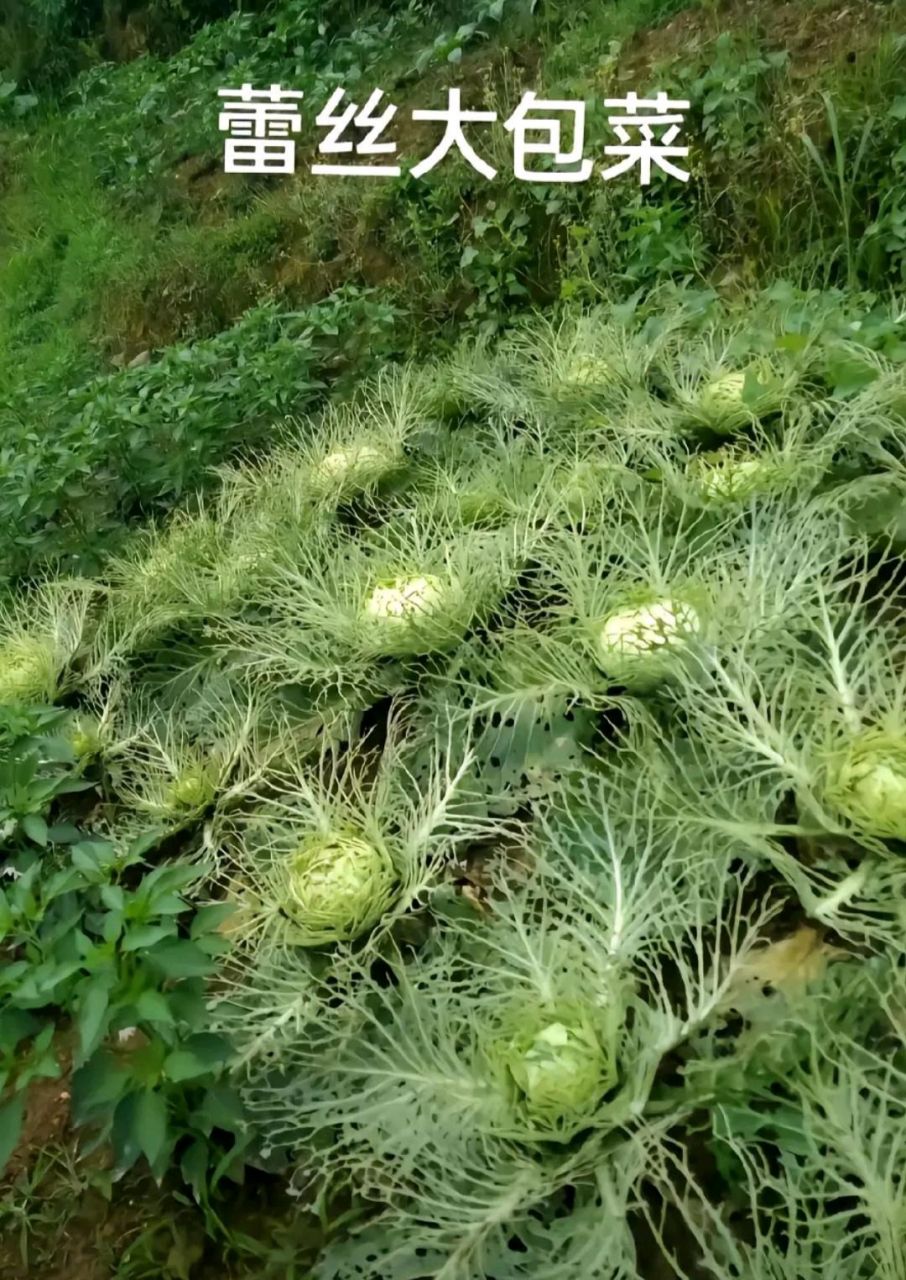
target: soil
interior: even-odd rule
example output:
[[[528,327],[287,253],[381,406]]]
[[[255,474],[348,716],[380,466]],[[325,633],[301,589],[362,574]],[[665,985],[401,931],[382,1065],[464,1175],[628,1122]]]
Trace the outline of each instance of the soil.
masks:
[[[66,1074],[56,1079],[35,1081],[28,1090],[25,1116],[20,1140],[6,1168],[4,1182],[13,1181],[30,1167],[34,1153],[48,1146],[59,1144],[67,1138],[70,1126],[70,1096]]]

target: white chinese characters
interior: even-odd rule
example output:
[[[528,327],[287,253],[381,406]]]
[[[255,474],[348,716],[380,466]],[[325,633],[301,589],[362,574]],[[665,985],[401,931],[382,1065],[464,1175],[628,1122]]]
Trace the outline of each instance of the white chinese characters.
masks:
[[[622,145],[605,147],[605,155],[622,155],[624,159],[604,170],[601,176],[607,179],[617,176],[638,163],[641,185],[650,185],[653,163],[663,171],[686,182],[691,175],[673,164],[667,157],[688,155],[688,148],[671,145],[678,135],[683,122],[683,115],[679,113],[690,108],[689,100],[670,100],[663,91],[654,99],[638,99],[636,93],[630,93],[626,99],[607,99],[604,106],[621,109],[622,114],[609,116],[608,122],[614,129]],[[632,128],[637,131],[641,140],[632,144]],[[666,129],[660,139],[655,140],[655,128]]]
[[[302,127],[300,104],[303,94],[274,84],[262,91],[244,83],[239,89],[219,89],[219,96],[226,100],[219,117],[219,128],[229,135],[225,141],[225,172],[279,174],[295,172],[296,148],[294,137]],[[595,160],[585,154],[586,102],[543,98],[528,90],[502,127],[511,135],[514,177],[522,181],[549,183],[579,183],[588,181],[595,171]],[[393,177],[402,174],[395,140],[385,135],[398,110],[377,87],[361,107],[339,86],[316,115],[313,123],[326,134],[318,144],[318,160],[309,167],[312,174]],[[664,91],[646,100],[633,92],[623,99],[605,99],[605,107],[620,110],[607,118],[619,144],[604,146],[603,155],[619,159],[598,169],[600,177],[607,181],[636,169],[640,185],[650,185],[654,169],[685,182],[691,176],[674,161],[689,155],[689,147],[677,144],[689,101],[670,99]],[[409,168],[410,177],[421,178],[439,165],[454,151],[475,171],[490,181],[499,171],[486,157],[492,146],[486,127],[498,122],[497,112],[464,108],[459,87],[448,89],[446,109],[413,109],[411,119],[443,125],[436,146]]]
[[[255,90],[248,82],[239,89],[219,89],[219,96],[227,100],[219,117],[219,129],[229,133],[225,146],[225,171],[245,173],[291,173],[295,171],[295,141],[289,136],[301,130],[302,118],[296,105],[304,97],[302,92],[284,90],[276,83],[266,90]]]
[[[430,154],[412,168],[411,175],[417,178],[431,170],[455,147],[475,170],[490,180],[498,171],[479,156],[465,135],[463,124],[474,122],[494,122],[498,113],[466,110],[461,107],[461,89],[448,90],[448,106],[446,110],[414,110],[411,117],[416,120],[434,120],[443,121],[446,127],[440,142]]]
[[[519,105],[506,122],[505,128],[514,134],[514,174],[519,179],[529,181],[560,182],[583,182],[591,176],[593,165],[592,159],[583,159],[585,116],[585,102],[538,99],[535,93],[530,91],[524,95]],[[534,119],[530,114],[535,111],[555,111],[572,116],[572,145],[567,151],[562,148],[561,120],[557,117]],[[559,170],[528,170],[526,157],[550,155],[556,165],[579,167]],[[529,141],[530,134],[544,134],[543,140]]]
[[[319,155],[340,154],[366,156],[396,153],[396,143],[392,141],[378,141],[398,109],[390,103],[380,115],[375,114],[383,94],[381,89],[375,89],[361,109],[351,100],[338,114],[338,109],[346,94],[344,88],[337,88],[317,116],[315,123],[320,128],[329,130],[328,135],[319,145]],[[328,164],[318,163],[313,165],[311,171],[316,174],[330,174],[374,176],[398,176],[402,170],[398,164]],[[356,141],[345,136],[350,128],[367,131],[365,138]]]

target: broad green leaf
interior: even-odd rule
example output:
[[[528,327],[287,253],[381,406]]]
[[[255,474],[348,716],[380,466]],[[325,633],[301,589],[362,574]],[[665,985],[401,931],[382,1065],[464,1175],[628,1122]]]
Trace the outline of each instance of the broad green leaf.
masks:
[[[43,847],[48,845],[48,825],[44,818],[37,814],[28,814],[22,820],[21,824],[24,832],[35,843]]]
[[[108,1051],[102,1050],[96,1052],[86,1064],[75,1071],[72,1078],[72,1106],[73,1116],[77,1123],[86,1123],[98,1110],[105,1110],[111,1103],[121,1098],[130,1081],[130,1075],[124,1064]]]
[[[189,940],[174,939],[157,944],[146,953],[146,959],[169,978],[207,976],[215,970],[216,965],[200,948],[197,944]]]
[[[0,1105],[0,1175],[4,1171],[19,1141],[24,1117],[25,1105],[24,1095],[20,1094]]]
[[[168,1109],[164,1095],[148,1088],[137,1095],[131,1119],[134,1140],[150,1164],[154,1164],[163,1151],[168,1135]]]
[[[242,1128],[245,1122],[246,1116],[238,1091],[230,1085],[220,1082],[209,1087],[205,1092],[200,1112],[202,1119],[210,1125],[224,1130],[236,1132]]]
[[[201,935],[216,931],[221,924],[235,914],[237,908],[235,903],[213,903],[202,907],[197,910],[193,919],[190,930],[190,936],[194,939],[198,939]]]
[[[174,1021],[173,1013],[167,996],[158,991],[149,989],[141,993],[135,1004],[136,1013],[138,1018],[145,1021],[172,1025]]]
[[[107,1026],[109,1011],[109,982],[104,978],[96,978],[81,994],[76,1022],[79,1030],[80,1055],[83,1062],[93,1053],[100,1041]]]
[[[196,1199],[199,1203],[205,1197],[210,1150],[207,1141],[203,1138],[197,1138],[185,1151],[180,1162],[180,1169],[184,1179],[191,1188]]]
[[[128,928],[121,945],[123,951],[128,952],[150,948],[165,938],[172,937],[176,932],[176,923],[169,921],[165,923],[133,926]]]
[[[200,1033],[190,1037],[177,1049],[168,1056],[164,1064],[164,1070],[169,1079],[175,1082],[196,1078],[222,1066],[228,1060],[231,1051],[229,1043],[222,1037],[209,1033]]]

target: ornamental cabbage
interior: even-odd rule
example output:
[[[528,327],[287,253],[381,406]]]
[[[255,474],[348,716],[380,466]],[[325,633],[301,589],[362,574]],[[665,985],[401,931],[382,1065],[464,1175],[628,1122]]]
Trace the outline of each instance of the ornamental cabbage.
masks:
[[[170,786],[167,793],[168,807],[176,811],[198,811],[211,803],[216,793],[216,787],[213,772],[202,765],[197,765],[185,769]]]
[[[10,638],[0,645],[0,705],[8,703],[48,703],[54,700],[57,690],[58,671],[53,643],[48,639],[22,634]]]
[[[828,798],[838,811],[867,832],[882,837],[906,840],[906,739],[898,735],[876,728],[858,735],[832,763],[827,791]]]
[[[617,1083],[618,1075],[613,1053],[606,1049],[589,1010],[570,1008],[549,1017],[539,1010],[519,1010],[518,1028],[509,1036],[495,1043],[492,1049],[492,1059],[503,1069],[519,1108],[530,1126],[542,1130],[545,1138],[567,1140],[588,1123],[604,1096]]]
[[[761,418],[779,409],[782,403],[781,384],[775,373],[766,366],[751,366],[747,369],[729,372],[705,383],[689,406],[699,420],[705,425],[716,431],[731,433],[751,423],[754,418]]]
[[[77,715],[69,726],[66,736],[73,753],[77,760],[84,761],[92,759],[100,754],[102,744],[101,739],[101,726],[99,721],[95,716]]]
[[[399,577],[377,582],[364,604],[363,617],[367,633],[378,651],[387,655],[406,656],[442,649],[461,636],[467,627],[471,611],[452,584],[435,575],[428,574],[410,577]]]
[[[553,500],[562,504],[564,510],[569,517],[576,519],[584,517],[600,503],[609,474],[608,466],[588,460],[583,460],[557,472],[553,478],[554,491]]]
[[[688,474],[697,486],[701,497],[714,502],[741,502],[756,494],[773,490],[781,476],[777,464],[770,459],[758,455],[730,450],[718,450],[696,456],[689,465]]]
[[[338,448],[323,457],[314,468],[312,479],[314,489],[321,494],[352,492],[363,489],[380,480],[400,466],[401,456],[394,452],[367,444]]]
[[[669,674],[676,654],[687,646],[689,640],[701,632],[702,620],[697,610],[687,601],[664,598],[613,613],[600,624],[596,633],[596,656],[601,667],[610,676],[628,686],[643,686],[660,681]]]
[[[340,941],[352,941],[373,927],[391,904],[398,881],[394,863],[384,848],[356,836],[343,834],[332,836],[313,836],[306,840],[290,858],[286,869],[283,911],[293,924],[292,940],[303,946],[318,946]]]
[[[600,357],[588,354],[576,356],[566,367],[563,380],[565,384],[590,388],[600,388],[611,387],[621,379],[612,364]]]
[[[457,497],[457,512],[461,520],[467,524],[478,524],[499,522],[509,514],[511,505],[502,493],[488,489],[475,488],[460,491]]]

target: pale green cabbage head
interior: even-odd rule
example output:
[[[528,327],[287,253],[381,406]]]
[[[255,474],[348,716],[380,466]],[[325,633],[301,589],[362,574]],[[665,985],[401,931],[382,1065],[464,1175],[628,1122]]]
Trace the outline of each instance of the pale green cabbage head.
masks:
[[[777,465],[772,459],[752,454],[744,454],[731,450],[719,450],[714,452],[699,455],[690,463],[688,471],[703,498],[713,503],[726,503],[741,502],[756,494],[770,491],[775,488],[780,477]]]
[[[619,374],[612,364],[603,358],[592,354],[579,354],[571,359],[564,370],[564,381],[567,385],[580,386],[585,388],[610,387],[619,381]]]
[[[521,1010],[518,1018],[522,1025],[508,1038],[495,1044],[491,1055],[505,1070],[520,1110],[529,1124],[551,1139],[567,1140],[587,1123],[608,1091],[617,1083],[618,1073],[612,1049],[604,1045],[592,1017],[581,1008],[568,1008],[549,1018],[540,1010]]]
[[[337,448],[323,457],[313,469],[312,482],[316,491],[326,493],[345,493],[363,489],[379,481],[399,466],[401,457],[392,450],[364,443]]]
[[[630,686],[655,682],[668,675],[677,656],[702,629],[702,618],[692,603],[680,599],[662,598],[638,604],[611,614],[598,624],[595,637],[597,660],[604,671],[615,679]]]
[[[467,524],[479,524],[499,521],[509,512],[509,506],[506,496],[500,492],[485,488],[461,489],[457,496],[457,511],[460,518]]]
[[[431,573],[383,580],[374,585],[363,606],[362,617],[366,639],[377,652],[391,656],[411,656],[444,648],[461,636],[467,627],[471,614],[470,606],[453,583]]]
[[[554,478],[554,498],[561,503],[566,513],[573,518],[579,518],[593,511],[600,505],[609,477],[609,469],[604,465],[588,460],[582,460],[557,472]]]
[[[872,729],[860,735],[832,762],[828,786],[828,797],[839,812],[865,831],[876,836],[906,840],[906,738],[878,729]]]
[[[101,750],[101,730],[100,723],[96,717],[80,714],[73,719],[67,730],[67,739],[77,760],[89,760],[97,756]]]
[[[434,575],[423,575],[410,578],[395,578],[377,584],[366,602],[365,611],[368,617],[403,628],[414,619],[423,619],[435,615],[443,606],[446,595],[442,581]]]
[[[751,422],[753,418],[760,418],[779,409],[782,403],[782,384],[776,373],[765,364],[758,363],[741,370],[731,371],[706,382],[698,391],[690,406],[701,421],[714,430],[731,433]]]
[[[216,771],[201,764],[188,766],[170,786],[167,793],[168,807],[175,811],[196,811],[204,808],[213,801],[216,793]]]
[[[22,634],[10,638],[0,644],[0,705],[11,703],[48,703],[53,701],[57,691],[58,669],[53,643],[46,638]]]
[[[292,856],[288,864],[285,882],[286,895],[282,907],[294,926],[294,940],[305,946],[316,946],[355,939],[374,926],[392,903],[397,885],[397,874],[391,857],[382,847],[353,835],[341,834],[334,836],[315,836],[305,841]]]

